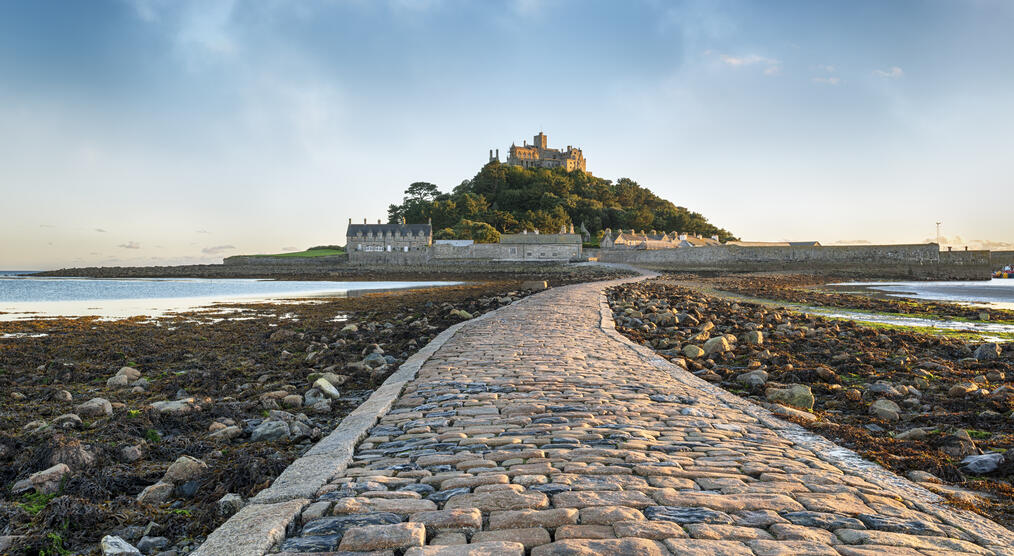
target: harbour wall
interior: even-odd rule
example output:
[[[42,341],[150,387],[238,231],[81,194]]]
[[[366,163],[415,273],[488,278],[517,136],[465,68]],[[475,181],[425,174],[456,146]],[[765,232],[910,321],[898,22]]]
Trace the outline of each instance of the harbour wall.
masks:
[[[800,247],[778,246],[763,247],[721,246],[651,250],[602,249],[598,251],[598,260],[602,262],[631,264],[656,270],[681,271],[801,271],[861,277],[917,280],[938,279],[988,279],[991,267],[990,251],[941,252],[936,244],[901,245],[814,246]]]

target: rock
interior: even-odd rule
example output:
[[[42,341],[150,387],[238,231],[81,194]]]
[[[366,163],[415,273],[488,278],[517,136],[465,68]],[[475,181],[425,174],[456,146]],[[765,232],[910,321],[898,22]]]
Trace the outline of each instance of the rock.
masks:
[[[695,359],[700,357],[705,354],[705,350],[698,346],[690,344],[684,347],[682,351],[683,355],[691,359]]]
[[[130,380],[127,376],[118,374],[106,380],[106,386],[110,388],[119,388],[129,386]]]
[[[94,398],[75,407],[75,412],[79,415],[85,417],[95,417],[99,418],[104,417],[111,416],[113,412],[111,403],[107,400],[103,398]]]
[[[139,379],[141,375],[140,371],[134,368],[130,367],[121,367],[118,371],[115,376],[123,376],[127,377],[128,381],[134,381]]]
[[[975,384],[971,382],[962,383],[956,384],[948,390],[948,396],[955,398],[960,398],[973,393],[979,390],[979,387]]]
[[[50,465],[64,464],[73,469],[81,469],[91,466],[95,461],[95,455],[83,446],[80,441],[72,439],[61,439],[58,444],[53,448],[48,461]]]
[[[215,431],[207,435],[209,439],[220,440],[231,440],[240,436],[243,434],[243,430],[238,426],[232,425]]]
[[[120,537],[107,535],[101,539],[100,544],[103,556],[141,556],[141,552],[136,548]]]
[[[324,378],[319,378],[314,382],[313,386],[326,396],[332,399],[336,399],[340,398],[340,393],[329,381]]]
[[[278,329],[269,336],[269,341],[274,342],[278,342],[294,338],[300,336],[300,334],[294,331],[286,329]]]
[[[49,468],[31,475],[29,480],[36,491],[43,494],[53,494],[58,492],[65,476],[70,475],[71,471],[67,464],[59,463]]]
[[[233,515],[244,507],[247,504],[241,495],[233,493],[228,493],[216,502],[216,510],[220,516],[227,517]]]
[[[73,398],[72,394],[66,390],[58,390],[53,396],[54,401],[66,402],[72,402]]]
[[[289,428],[288,424],[282,421],[265,421],[256,427],[251,434],[251,441],[255,442],[262,441],[272,441],[289,438]]]
[[[330,398],[317,388],[312,388],[304,393],[304,406],[313,406],[320,402],[330,402]]]
[[[525,290],[534,290],[539,291],[547,289],[549,286],[547,281],[533,280],[528,280],[521,283],[520,289]]]
[[[895,388],[895,386],[888,382],[884,381],[877,381],[876,383],[870,384],[866,387],[866,391],[875,394],[891,397],[897,397],[903,394]]]
[[[176,484],[186,482],[200,477],[208,468],[207,464],[200,460],[192,457],[184,455],[180,457],[168,468],[161,481]]]
[[[371,353],[363,359],[362,363],[371,368],[377,368],[387,364],[387,361],[383,354],[377,353]]]
[[[973,353],[973,357],[979,361],[988,360],[995,360],[999,358],[1001,354],[1001,349],[998,343],[992,342],[994,343],[986,343],[979,346]]]
[[[346,324],[341,330],[342,333],[354,333],[358,332],[358,327],[354,324]]]
[[[924,439],[928,434],[925,428],[916,427],[895,435],[895,438],[901,440],[911,440],[916,441]]]
[[[76,414],[71,413],[69,414],[64,414],[54,418],[52,425],[57,428],[64,429],[78,429],[82,427],[82,419]]]
[[[143,452],[140,446],[136,445],[132,446],[126,446],[120,449],[120,455],[122,459],[128,462],[133,462],[138,460],[143,457]]]
[[[743,342],[748,345],[763,345],[763,332],[755,330],[746,333],[742,337]]]
[[[349,380],[349,376],[336,374],[332,372],[324,372],[317,378],[321,378],[325,379],[334,386],[336,387],[340,386]]]
[[[889,421],[898,421],[900,418],[901,408],[893,401],[882,398],[874,402],[869,409],[869,413],[881,419]]]
[[[954,434],[949,435],[943,439],[943,443],[940,449],[949,455],[954,458],[962,458],[966,456],[978,454],[978,450],[967,432],[963,430],[960,430]]]
[[[705,353],[709,355],[715,353],[722,353],[730,351],[731,347],[727,339],[723,336],[708,339],[704,344],[703,349]]]
[[[766,398],[770,401],[777,402],[801,409],[812,410],[814,402],[814,395],[809,387],[801,384],[793,384],[786,388],[771,388],[766,391]]]
[[[174,485],[160,481],[145,488],[137,497],[138,503],[157,505],[162,503],[170,497],[174,489]]]
[[[736,381],[751,387],[757,387],[762,386],[767,382],[768,376],[768,372],[761,370],[753,371],[741,374],[736,377]]]
[[[965,457],[961,462],[962,468],[967,472],[978,475],[991,473],[997,470],[998,467],[1004,463],[1005,459],[1003,454],[997,453],[989,453],[981,455],[973,455]]]
[[[469,312],[459,309],[455,309],[450,311],[450,315],[464,320],[468,320],[474,317]]]
[[[296,394],[286,395],[282,400],[281,403],[283,407],[292,408],[300,408],[303,403],[303,397]]]
[[[193,398],[185,398],[187,399],[160,401],[150,404],[151,408],[163,413],[178,414],[183,414],[191,412],[195,409]]]
[[[169,539],[165,537],[154,537],[144,536],[138,542],[137,547],[143,554],[150,554],[163,548],[169,544]]]

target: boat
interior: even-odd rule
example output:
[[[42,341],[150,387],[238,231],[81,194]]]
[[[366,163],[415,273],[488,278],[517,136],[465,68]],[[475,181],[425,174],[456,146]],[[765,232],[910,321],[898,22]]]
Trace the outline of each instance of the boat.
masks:
[[[1014,279],[1014,265],[1006,265],[1003,269],[998,270],[993,273],[993,278]]]

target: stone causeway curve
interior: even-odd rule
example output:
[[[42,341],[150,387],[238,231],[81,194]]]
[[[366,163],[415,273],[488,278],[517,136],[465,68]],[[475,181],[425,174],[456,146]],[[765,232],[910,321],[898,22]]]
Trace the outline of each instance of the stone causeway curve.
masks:
[[[194,555],[328,554],[427,555],[793,555],[904,555],[1014,554],[1014,532],[976,514],[947,506],[938,496],[697,377],[616,333],[603,290],[620,280],[553,288],[449,329],[411,358],[337,428],[214,533]]]

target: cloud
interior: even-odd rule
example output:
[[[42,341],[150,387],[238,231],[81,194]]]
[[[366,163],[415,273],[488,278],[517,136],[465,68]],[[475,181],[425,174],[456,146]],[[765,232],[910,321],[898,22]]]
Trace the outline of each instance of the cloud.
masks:
[[[841,84],[841,79],[837,77],[815,77],[810,80],[815,83],[828,85],[835,86]]]
[[[106,233],[107,231],[107,230],[100,228],[94,228],[94,231],[100,233]]]
[[[773,58],[769,58],[754,54],[743,56],[735,56],[726,54],[722,54],[718,56],[722,62],[731,67],[737,68],[757,65],[765,67],[762,74],[770,76],[780,75],[781,70],[781,61]]]
[[[1014,250],[1014,242],[987,240],[980,239],[966,240],[959,236],[954,236],[950,237],[940,236],[940,247],[948,247],[960,250],[966,247],[971,250]],[[928,238],[923,241],[929,243],[937,243],[937,238]]]
[[[823,71],[828,73],[832,73],[836,72],[836,67],[832,65],[830,65],[818,64],[818,65],[814,67],[819,71]]]
[[[904,75],[904,71],[899,66],[894,66],[886,70],[874,70],[873,74],[877,77],[894,79],[902,77]]]
[[[215,246],[203,248],[201,252],[204,254],[211,255],[218,254],[224,252],[236,250],[236,247],[232,245],[221,245],[219,246]]]
[[[126,249],[140,249],[141,247],[142,246],[138,243],[133,241],[128,241],[127,243],[118,245],[118,247]]]

